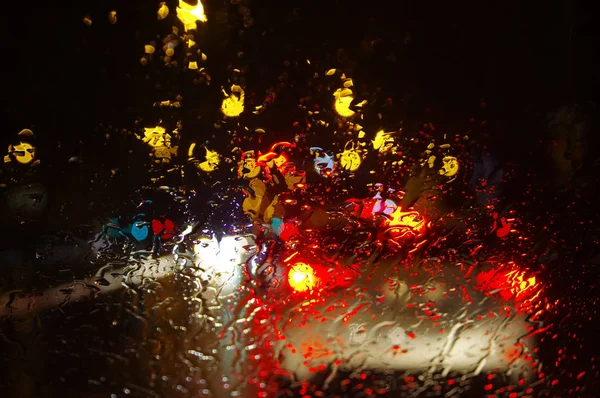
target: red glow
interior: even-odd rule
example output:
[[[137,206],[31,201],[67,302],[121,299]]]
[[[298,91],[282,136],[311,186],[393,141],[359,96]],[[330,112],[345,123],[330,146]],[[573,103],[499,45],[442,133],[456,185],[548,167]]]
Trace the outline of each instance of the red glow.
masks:
[[[492,292],[496,291],[503,299],[507,301],[512,299],[519,303],[520,308],[533,304],[533,300],[540,294],[540,287],[536,280],[535,276],[527,276],[526,272],[515,267],[510,267],[481,272],[477,275],[476,280],[478,289],[483,291]]]
[[[376,202],[374,199],[367,199],[369,200],[365,200],[360,214],[360,218],[369,218],[373,216],[373,212],[374,206]]]
[[[275,158],[279,157],[280,155],[276,153],[272,152],[269,152],[265,154],[260,156],[257,160],[257,163],[262,166],[266,166],[266,163],[270,161]]]
[[[269,162],[274,159],[279,159],[280,163],[285,163],[288,161],[288,157],[285,154],[276,152],[276,149],[281,148],[292,148],[296,146],[292,143],[286,142],[277,142],[272,145],[269,152],[266,153],[258,158],[257,161],[261,166],[265,166],[267,162]]]
[[[174,234],[176,226],[172,221],[168,219],[164,219],[164,223],[157,219],[153,219],[151,225],[152,223],[152,228],[155,235],[159,235],[162,240],[167,240],[172,238]]]
[[[290,239],[293,236],[299,232],[298,228],[295,224],[291,223],[284,223],[281,227],[281,228],[279,232],[279,236],[281,240],[286,241]]]

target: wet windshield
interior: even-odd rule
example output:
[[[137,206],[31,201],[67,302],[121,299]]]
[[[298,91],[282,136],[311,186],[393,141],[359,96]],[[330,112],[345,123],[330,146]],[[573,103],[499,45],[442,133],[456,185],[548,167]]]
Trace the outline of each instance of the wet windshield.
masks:
[[[598,246],[595,205],[599,161],[592,151],[597,123],[586,57],[573,49],[585,45],[586,15],[573,7],[562,29],[528,22],[536,10],[445,5],[431,11],[413,2],[356,8],[350,3],[308,1],[298,6],[272,2],[178,0],[163,2],[79,2],[66,7],[20,9],[6,32],[11,71],[4,92],[3,156],[0,171],[0,217],[4,231],[0,244],[0,347],[3,369],[0,385],[9,397],[338,397],[414,396],[475,397],[595,396],[599,376],[596,363]],[[556,52],[549,60],[528,51],[529,41]],[[563,59],[579,55],[579,74]],[[549,13],[557,20],[562,12],[548,5]],[[570,33],[570,45],[558,39]]]

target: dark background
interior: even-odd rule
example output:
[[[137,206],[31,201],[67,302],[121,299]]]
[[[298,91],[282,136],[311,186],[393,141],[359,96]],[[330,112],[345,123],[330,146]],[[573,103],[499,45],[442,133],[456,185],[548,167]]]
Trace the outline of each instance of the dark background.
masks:
[[[328,67],[345,67],[357,81],[370,87],[383,87],[386,94],[394,99],[407,125],[423,119],[423,111],[430,107],[436,120],[449,126],[465,121],[476,112],[481,99],[489,104],[488,119],[504,123],[495,139],[499,142],[510,142],[509,149],[515,151],[514,139],[519,138],[521,150],[534,150],[537,139],[547,138],[542,131],[529,129],[527,123],[562,105],[578,104],[588,109],[596,98],[599,82],[594,55],[596,47],[593,13],[581,1],[505,2],[465,1],[456,3],[412,1],[354,3],[338,1],[299,1],[295,14],[293,5],[286,2],[256,1],[248,4],[255,23],[240,36],[242,21],[237,6],[220,1],[207,1],[205,5],[210,23],[202,34],[216,91],[228,65],[239,51],[245,51],[245,62],[262,71],[247,78],[258,89],[281,70],[283,60],[301,57],[319,59]],[[144,83],[146,71],[157,81],[168,72],[143,69],[139,63],[143,45],[169,26],[156,21],[157,3],[145,1],[120,2],[113,0],[51,3],[27,6],[10,5],[3,17],[3,131],[6,136],[32,125],[43,141],[91,139],[99,123],[111,123],[125,128],[148,110],[145,106],[154,88]],[[118,24],[108,25],[107,13],[117,9]],[[85,14],[91,14],[93,24],[89,28],[81,22]],[[375,39],[380,44],[367,50],[363,43]]]
[[[162,121],[173,130],[178,119],[184,122],[182,149],[193,140],[215,139],[214,147],[224,149],[229,142],[213,125],[219,118],[220,86],[228,86],[232,68],[243,68],[247,96],[261,102],[266,89],[278,90],[280,77],[287,73],[286,90],[280,90],[275,108],[255,119],[248,115],[243,122],[251,127],[268,127],[268,139],[292,138],[291,124],[297,118],[297,101],[306,82],[306,58],[317,70],[342,69],[365,92],[379,92],[379,101],[391,100],[385,111],[385,125],[416,133],[431,121],[439,131],[469,135],[503,162],[517,168],[513,201],[522,195],[520,187],[533,182],[554,187],[552,193],[587,195],[589,202],[595,193],[598,156],[593,150],[598,142],[596,99],[600,84],[595,59],[597,43],[593,14],[585,2],[571,1],[530,2],[440,2],[400,1],[356,3],[339,1],[305,1],[294,4],[271,1],[240,2],[206,1],[205,8],[209,22],[200,28],[196,41],[209,57],[206,66],[212,76],[212,85],[194,85],[181,68],[166,68],[159,60],[142,67],[143,46],[168,34],[174,19],[156,21],[157,3],[145,1],[81,1],[26,6],[9,5],[3,18],[4,85],[1,93],[3,118],[1,144],[15,143],[18,130],[33,128],[42,165],[36,173],[53,182],[55,203],[61,203],[77,190],[83,203],[99,202],[141,185],[145,162],[134,154],[146,155],[141,143],[121,133]],[[116,167],[123,172],[101,191],[90,192],[90,176],[103,175]],[[176,113],[151,107],[154,102],[173,98],[181,93],[186,105]],[[562,107],[577,120],[562,119],[561,129],[549,123],[551,114]],[[117,24],[108,24],[108,11],[117,10]],[[244,6],[254,23],[244,28]],[[91,15],[92,27],[83,24],[83,15]],[[177,2],[168,1],[172,13]],[[82,160],[68,164],[75,155]]]

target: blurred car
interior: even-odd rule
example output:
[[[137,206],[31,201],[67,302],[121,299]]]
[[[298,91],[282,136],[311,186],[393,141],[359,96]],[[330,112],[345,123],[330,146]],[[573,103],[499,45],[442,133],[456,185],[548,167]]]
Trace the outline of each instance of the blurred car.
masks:
[[[389,213],[376,233],[370,233],[374,225],[347,230],[341,240],[332,229],[303,229],[284,241],[274,234],[243,232],[218,237],[206,231],[195,233],[190,225],[173,238],[172,251],[157,257],[147,250],[129,252],[128,261],[110,261],[88,279],[63,284],[39,293],[9,292],[3,296],[3,315],[19,315],[56,308],[66,303],[115,292],[126,286],[143,286],[145,282],[180,276],[188,279],[181,297],[202,298],[202,316],[210,318],[217,339],[212,354],[218,376],[233,380],[248,369],[260,369],[260,364],[276,364],[278,374],[293,382],[311,381],[319,374],[327,374],[325,387],[342,374],[405,372],[412,374],[475,375],[487,372],[502,372],[511,377],[527,378],[535,364],[536,340],[531,316],[539,293],[535,278],[514,264],[490,264],[480,267],[468,263],[458,264],[438,258],[419,259],[411,256],[411,249],[426,230],[429,223],[420,215],[395,209]],[[381,240],[395,241],[393,245],[376,245]],[[344,251],[344,245],[350,246],[352,255]]]
[[[373,217],[372,204],[368,201],[359,205],[345,203],[353,210],[347,214],[359,216],[346,222],[354,228],[344,228],[346,236],[337,240],[329,238],[337,232],[330,228],[323,230],[309,229],[286,241],[264,240],[258,253],[247,262],[250,274],[266,292],[264,301],[280,316],[274,356],[292,381],[306,381],[324,373],[331,382],[337,373],[356,374],[366,371],[381,373],[402,371],[406,372],[448,375],[477,375],[487,372],[501,372],[511,379],[529,378],[536,363],[535,312],[539,307],[540,285],[529,271],[512,262],[477,264],[466,259],[460,263],[437,258],[420,258],[411,254],[423,241],[427,229],[432,225],[417,212],[393,208],[374,224],[363,223],[357,227],[356,223]],[[351,245],[351,253],[344,251],[343,245]],[[342,217],[340,213],[330,212],[333,217]]]
[[[277,356],[282,359],[282,366],[291,372],[297,380],[308,380],[314,373],[325,370],[335,373],[338,369],[349,371],[403,371],[477,374],[486,371],[502,371],[522,378],[530,367],[536,342],[529,334],[532,325],[527,314],[510,301],[515,299],[515,293],[510,292],[506,300],[496,296],[503,291],[515,288],[508,282],[492,293],[480,277],[480,283],[465,277],[459,268],[443,262],[435,265],[435,272],[418,267],[398,268],[391,263],[374,265],[372,270],[360,273],[346,270],[342,265],[300,258],[287,267],[289,299],[283,301],[286,322],[281,327],[286,338],[277,347]],[[519,283],[516,294],[531,282]],[[278,293],[275,297],[280,298],[285,294]]]
[[[272,234],[222,236],[220,240],[210,236],[195,240],[191,265],[204,284],[203,297],[223,304],[214,313],[225,335],[238,333],[235,345],[241,352],[223,350],[221,367],[226,375],[252,356],[243,347],[246,342],[255,351],[258,339],[263,345],[258,356],[271,356],[279,373],[293,382],[304,382],[316,378],[318,374],[327,374],[327,385],[339,374],[359,374],[366,371],[378,373],[401,372],[439,374],[443,377],[501,372],[512,380],[531,377],[536,366],[536,345],[534,313],[539,303],[540,288],[534,276],[514,263],[477,265],[473,262],[454,263],[438,258],[419,259],[411,256],[411,250],[431,225],[415,211],[402,212],[399,208],[391,210],[375,234],[372,225],[350,230],[355,239],[342,239],[356,253],[362,251],[362,255],[349,256],[332,236],[337,232],[331,229],[302,229],[285,241]],[[261,335],[260,339],[246,338],[233,326],[238,323],[247,326],[255,311],[265,311],[268,315],[256,329],[244,329],[249,336]],[[390,245],[376,246],[380,241],[394,242]],[[342,217],[339,213],[330,212],[331,217]]]

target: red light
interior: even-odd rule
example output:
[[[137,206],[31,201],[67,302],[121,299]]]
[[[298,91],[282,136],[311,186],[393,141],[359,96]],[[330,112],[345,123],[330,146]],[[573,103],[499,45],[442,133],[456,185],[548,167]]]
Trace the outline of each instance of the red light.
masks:
[[[279,232],[279,236],[281,240],[286,241],[299,232],[298,228],[295,224],[291,223],[284,223],[281,227],[280,231]]]
[[[317,282],[317,278],[314,269],[309,265],[301,262],[297,262],[290,270],[288,276],[288,281],[290,286],[297,292],[305,292],[311,290],[315,287]]]

